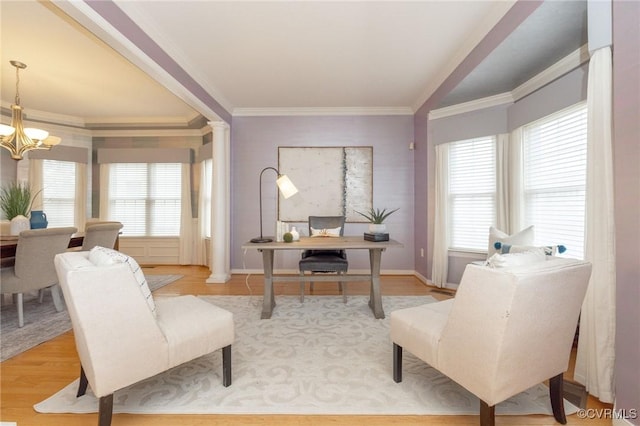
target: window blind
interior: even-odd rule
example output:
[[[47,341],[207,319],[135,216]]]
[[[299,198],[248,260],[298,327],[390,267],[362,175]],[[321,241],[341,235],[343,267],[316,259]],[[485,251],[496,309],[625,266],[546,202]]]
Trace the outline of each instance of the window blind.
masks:
[[[561,244],[567,247],[566,256],[584,258],[585,195],[586,183],[587,139],[587,108],[585,102],[554,114],[524,127],[523,132],[524,205],[525,219],[528,225],[535,225],[536,245],[550,245]]]
[[[117,163],[110,166],[109,187],[110,219],[124,223],[123,236],[178,236],[180,232],[181,204],[181,163]]]
[[[76,164],[74,162],[51,160],[43,160],[43,169],[42,173],[43,187],[42,194],[43,206],[43,210],[47,216],[48,227],[63,227],[74,226],[75,220],[75,207]]]
[[[495,223],[496,211],[496,138],[493,136],[454,142],[449,145],[449,226],[450,248],[454,249],[477,250],[486,251],[489,227]]]

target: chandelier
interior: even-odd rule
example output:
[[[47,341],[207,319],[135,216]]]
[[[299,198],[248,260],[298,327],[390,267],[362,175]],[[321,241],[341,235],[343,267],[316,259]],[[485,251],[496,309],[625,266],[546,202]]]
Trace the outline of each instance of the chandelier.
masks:
[[[23,109],[20,105],[19,86],[19,73],[20,69],[25,69],[27,65],[18,61],[13,60],[9,62],[16,68],[16,87],[15,104],[11,105],[12,118],[10,126],[2,124],[0,124],[0,146],[9,150],[13,159],[17,160],[21,160],[24,152],[35,149],[48,149],[60,143],[61,138],[54,136],[49,136],[48,132],[44,130],[33,128],[23,128],[22,113]]]

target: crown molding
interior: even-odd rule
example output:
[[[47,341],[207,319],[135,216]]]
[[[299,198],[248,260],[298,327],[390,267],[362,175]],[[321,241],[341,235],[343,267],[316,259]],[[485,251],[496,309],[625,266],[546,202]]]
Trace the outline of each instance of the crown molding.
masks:
[[[551,82],[573,70],[579,67],[584,63],[589,61],[590,56],[587,43],[549,67],[513,90],[511,92],[515,101],[516,101],[530,94]]]
[[[429,120],[434,120],[464,113],[502,105],[511,104],[515,101],[511,92],[510,92],[500,94],[454,105],[430,111],[428,116]]]
[[[361,116],[374,115],[378,116],[387,115],[413,115],[414,111],[409,107],[301,107],[297,108],[235,108],[232,115],[236,117],[261,116]]]
[[[204,129],[122,129],[102,129],[100,130],[93,130],[91,133],[93,137],[201,137],[205,134],[211,132]]]
[[[438,109],[429,111],[429,120],[437,119],[496,106],[513,103],[532,93],[562,76],[579,67],[583,64],[588,61],[590,57],[587,44],[585,44],[516,88],[509,92],[504,93]]]

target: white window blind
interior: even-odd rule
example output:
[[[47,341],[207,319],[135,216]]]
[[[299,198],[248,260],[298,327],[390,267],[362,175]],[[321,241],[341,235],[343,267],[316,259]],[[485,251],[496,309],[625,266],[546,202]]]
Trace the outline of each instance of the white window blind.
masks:
[[[74,226],[76,174],[76,163],[67,161],[47,160],[43,160],[43,188],[42,192],[43,210],[47,216],[48,227],[65,227]]]
[[[582,103],[578,105],[554,114],[524,127],[523,139],[524,201],[525,219],[528,225],[535,224],[536,245],[550,245],[561,244],[567,247],[566,256],[583,258],[585,211],[586,165],[587,153],[587,105]]]
[[[450,249],[457,249],[486,251],[489,227],[495,223],[496,207],[496,138],[492,136],[455,142],[451,143],[449,147],[449,223]]]
[[[110,219],[124,223],[123,236],[178,236],[180,232],[181,204],[181,163],[115,163],[110,166],[109,192],[110,212]]]

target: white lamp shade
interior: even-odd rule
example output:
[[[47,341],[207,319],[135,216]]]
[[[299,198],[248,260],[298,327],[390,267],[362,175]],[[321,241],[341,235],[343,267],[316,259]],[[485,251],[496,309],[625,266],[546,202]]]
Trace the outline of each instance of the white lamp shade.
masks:
[[[296,187],[286,175],[280,175],[276,181],[276,185],[277,184],[284,198],[286,199],[297,193],[298,191]]]
[[[47,138],[42,141],[44,145],[49,146],[54,146],[60,143],[61,142],[61,138],[56,136],[48,136]]]
[[[41,141],[47,138],[49,134],[47,131],[39,129],[31,128],[26,128],[25,127],[24,132],[30,139],[37,141]]]
[[[2,124],[0,124],[0,136],[6,137],[11,135],[15,132],[15,128],[11,126]]]

